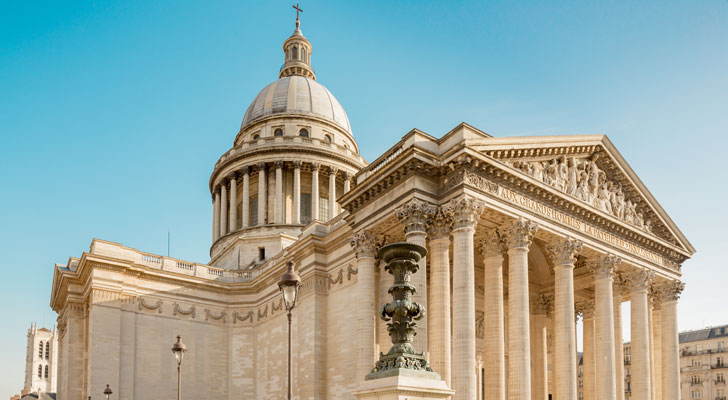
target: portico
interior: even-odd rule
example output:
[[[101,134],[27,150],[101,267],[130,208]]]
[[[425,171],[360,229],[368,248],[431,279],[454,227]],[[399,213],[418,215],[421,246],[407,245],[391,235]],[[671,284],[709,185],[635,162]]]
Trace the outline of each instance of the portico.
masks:
[[[429,294],[424,304],[431,313],[416,350],[429,353],[432,367],[455,389],[454,399],[549,399],[577,400],[577,379],[575,317],[584,318],[584,399],[614,400],[625,396],[621,376],[621,324],[630,323],[633,343],[643,343],[642,350],[633,350],[632,399],[652,399],[654,380],[664,387],[668,373],[677,381],[677,355],[665,357],[666,345],[660,347],[659,366],[651,365],[650,338],[655,319],[648,316],[648,293],[671,293],[652,297],[654,303],[677,298],[682,287],[679,266],[693,251],[680,235],[670,236],[675,230],[654,200],[641,191],[636,176],[626,175],[622,160],[605,137],[561,137],[514,151],[514,142],[495,138],[464,124],[438,140],[416,130],[356,176],[356,186],[340,200],[354,231],[387,241],[405,240],[428,245],[429,269],[422,268],[411,278]],[[659,307],[658,330],[664,338],[678,335],[674,319],[662,317],[664,307]],[[367,340],[385,350],[387,340],[378,328],[361,329]],[[621,321],[621,302],[631,301],[631,321]],[[460,151],[450,150],[459,139],[469,143]],[[483,333],[475,324],[481,314]],[[658,379],[653,371],[662,371]]]

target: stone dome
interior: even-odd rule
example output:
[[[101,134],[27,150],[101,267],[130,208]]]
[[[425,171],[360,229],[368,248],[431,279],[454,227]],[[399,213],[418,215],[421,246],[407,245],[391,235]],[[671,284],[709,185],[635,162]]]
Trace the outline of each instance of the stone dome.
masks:
[[[257,119],[277,114],[305,114],[323,118],[337,125],[351,134],[351,130],[348,118],[344,110],[340,104],[327,88],[310,78],[296,75],[281,78],[265,87],[256,97],[247,109],[242,122],[241,129]]]

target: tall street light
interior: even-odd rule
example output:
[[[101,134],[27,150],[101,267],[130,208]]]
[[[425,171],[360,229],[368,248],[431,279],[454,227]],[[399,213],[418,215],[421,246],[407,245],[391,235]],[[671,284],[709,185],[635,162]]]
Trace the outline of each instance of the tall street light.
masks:
[[[181,366],[184,355],[188,348],[181,342],[181,337],[179,334],[177,337],[177,342],[173,345],[171,350],[175,356],[177,363],[177,399],[180,400],[181,398]]]
[[[287,271],[282,275],[278,284],[283,296],[288,318],[288,391],[287,398],[290,400],[292,397],[292,387],[291,383],[292,379],[291,354],[291,327],[292,311],[296,304],[297,295],[301,284],[301,280],[299,276],[294,270],[294,263],[290,260],[287,264]]]
[[[112,393],[113,393],[111,389],[110,388],[109,384],[107,384],[105,390],[104,388],[103,394],[105,395],[106,399],[107,400],[109,400]]]

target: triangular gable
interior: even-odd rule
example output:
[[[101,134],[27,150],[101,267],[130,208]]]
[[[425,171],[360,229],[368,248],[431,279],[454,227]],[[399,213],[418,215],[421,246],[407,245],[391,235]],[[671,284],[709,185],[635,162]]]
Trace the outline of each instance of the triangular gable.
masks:
[[[485,139],[469,146],[499,161],[515,170],[559,191],[582,204],[586,204],[620,221],[633,229],[660,239],[680,249],[688,256],[696,252],[692,246],[605,135],[576,135],[570,136],[495,138]]]

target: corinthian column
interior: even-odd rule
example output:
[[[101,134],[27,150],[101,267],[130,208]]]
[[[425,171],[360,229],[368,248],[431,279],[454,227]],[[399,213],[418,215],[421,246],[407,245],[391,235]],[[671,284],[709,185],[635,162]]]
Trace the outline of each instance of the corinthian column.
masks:
[[[396,215],[404,227],[406,242],[426,247],[426,228],[427,218],[432,217],[436,208],[418,199],[413,199],[396,211]],[[423,306],[427,311],[428,306],[427,301],[427,284],[426,257],[422,257],[419,262],[420,267],[417,272],[411,275],[412,284],[417,288],[415,293],[411,296],[412,300]],[[428,325],[427,321],[428,317],[426,312],[425,315],[418,323],[418,333],[413,340],[413,347],[419,351],[423,351],[426,353],[429,349],[427,345],[427,329]]]
[[[227,182],[222,182],[220,188],[221,186],[221,192],[220,215],[219,219],[220,221],[220,237],[227,235],[227,213],[228,209],[227,204],[228,199],[227,192]]]
[[[547,326],[546,322],[547,316],[551,314],[553,303],[553,296],[542,294],[533,297],[532,304],[533,313],[531,330],[532,348],[532,399],[539,400],[548,400],[549,396],[548,387],[547,332]]]
[[[522,218],[511,223],[507,233],[509,264],[508,296],[509,331],[508,340],[509,357],[508,368],[508,398],[512,400],[531,399],[530,346],[529,296],[528,277],[528,254],[531,241],[537,230],[537,224]]]
[[[293,224],[301,224],[300,213],[300,208],[301,204],[300,200],[301,196],[300,187],[301,189],[300,179],[301,165],[302,165],[301,161],[294,161],[293,164],[294,168],[293,185]]]
[[[684,283],[677,281],[671,281],[662,285],[660,289],[662,302],[660,307],[662,354],[662,394],[664,400],[680,400],[680,377],[677,309],[677,302],[680,295],[684,288]]]
[[[596,319],[595,323],[596,355],[596,391],[600,400],[616,400],[616,380],[625,378],[616,376],[614,345],[613,284],[613,276],[615,268],[622,260],[610,253],[598,260],[594,268],[595,282],[595,305]]]
[[[330,212],[329,219],[332,219],[338,214],[337,209],[336,183],[336,176],[338,169],[334,167],[330,167],[329,178],[329,208]],[[426,246],[423,242],[422,247]]]
[[[275,198],[274,219],[275,223],[280,224],[284,224],[284,216],[283,183],[283,161],[275,161]]]
[[[434,215],[428,221],[428,234],[430,238],[430,293],[429,316],[430,328],[428,341],[431,367],[450,385],[451,381],[451,325],[450,292],[450,265],[449,254],[452,219],[443,212],[442,208],[438,208]]]
[[[229,227],[231,233],[237,230],[237,178],[236,173],[232,173],[230,180],[230,204],[229,223]]]
[[[357,360],[357,379],[362,381],[375,365],[375,336],[377,311],[375,278],[376,274],[376,267],[375,260],[377,247],[374,237],[367,231],[362,231],[355,234],[350,243],[356,253],[358,269],[357,278],[357,302],[358,307],[357,320],[357,338],[359,354]],[[389,350],[382,349],[383,353]]]
[[[484,265],[484,336],[485,340],[483,357],[488,361],[484,364],[485,395],[483,400],[505,400],[506,389],[504,317],[503,256],[506,249],[505,240],[496,229],[488,229],[481,246],[481,253]]]
[[[214,243],[219,237],[219,233],[220,229],[219,228],[220,200],[220,196],[219,187],[214,187],[213,214],[213,227],[212,238]]]
[[[661,317],[660,313],[661,307],[661,295],[659,290],[653,290],[651,296],[651,337],[652,341],[651,356],[653,392],[653,399],[662,399],[662,358],[661,327]]]
[[[622,303],[622,295],[623,277],[619,274],[615,274],[613,278],[613,297],[614,335],[615,339],[614,346],[615,359],[616,395],[616,400],[624,400],[624,354],[621,311]]]
[[[348,193],[350,190],[351,181],[351,177],[349,173],[347,172],[343,172],[344,184],[344,189],[343,187],[344,193]]]
[[[583,245],[581,241],[571,238],[567,238],[548,248],[554,264],[555,286],[554,311],[554,398],[566,400],[577,400],[577,366],[575,362],[577,356],[575,332],[576,326],[574,316],[575,303],[574,298],[574,279],[573,274],[576,257]]]
[[[258,225],[266,225],[267,207],[267,185],[265,167],[266,167],[265,163],[261,163],[257,164],[258,170]]]
[[[250,167],[246,166],[247,167],[243,167],[243,181],[242,204],[242,228],[246,228],[250,226],[250,207],[249,203],[250,199],[250,183],[249,179],[250,175]]]
[[[474,237],[475,227],[484,207],[483,202],[467,195],[463,195],[446,204],[447,214],[453,218],[453,328],[453,357],[452,384],[451,388],[455,390],[454,400],[474,400],[477,395],[475,316]]]
[[[652,394],[650,371],[650,363],[648,313],[648,286],[655,273],[648,270],[639,270],[628,275],[627,278],[630,286],[631,318],[631,353],[632,376],[631,380],[632,400],[650,400]],[[677,381],[679,386],[679,375]]]
[[[595,400],[596,393],[595,388],[596,375],[595,368],[595,359],[594,344],[595,340],[594,323],[594,301],[584,301],[577,306],[582,314],[583,328],[583,353],[582,360],[583,364],[582,368],[583,372],[582,378],[583,384],[583,396],[584,400]]]
[[[319,220],[319,169],[320,165],[316,163],[311,164],[312,182],[311,207],[311,216],[312,220]]]

